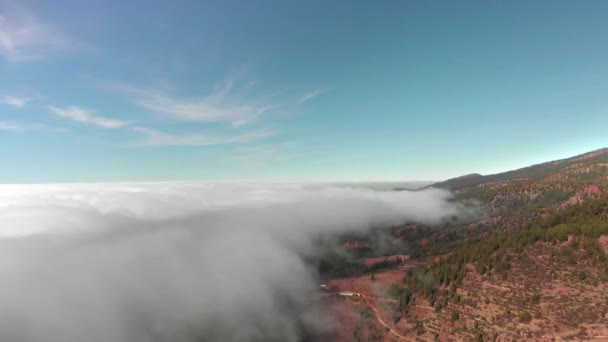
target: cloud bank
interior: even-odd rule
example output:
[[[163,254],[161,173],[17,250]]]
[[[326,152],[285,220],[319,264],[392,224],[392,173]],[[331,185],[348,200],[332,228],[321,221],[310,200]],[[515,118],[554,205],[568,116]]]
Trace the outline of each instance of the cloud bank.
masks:
[[[332,326],[320,313],[312,300],[318,287],[316,270],[304,261],[318,253],[314,242],[317,238],[354,231],[364,232],[372,227],[409,222],[438,223],[445,217],[458,214],[458,208],[448,201],[450,194],[437,189],[415,192],[380,192],[367,189],[315,184],[240,182],[200,182],[196,183],[136,183],[57,185],[0,185],[0,341],[90,342],[296,341],[301,340],[305,332],[327,331]]]

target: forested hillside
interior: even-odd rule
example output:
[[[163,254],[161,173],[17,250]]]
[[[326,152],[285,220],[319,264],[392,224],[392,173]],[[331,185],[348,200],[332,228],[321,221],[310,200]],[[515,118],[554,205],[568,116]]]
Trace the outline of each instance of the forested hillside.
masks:
[[[409,339],[432,340],[520,341],[527,340],[608,338],[608,148],[575,157],[490,176],[469,175],[432,185],[451,189],[455,195],[455,200],[476,209],[478,215],[472,220],[457,220],[445,223],[440,227],[409,225],[391,228],[388,233],[392,239],[383,259],[376,263],[356,263],[345,261],[343,266],[355,272],[341,275],[355,277],[352,283],[348,281],[336,282],[342,290],[351,288],[339,284],[350,284],[363,292],[370,288],[377,299],[369,303],[391,327]],[[367,238],[344,244],[362,256],[372,252],[377,241]],[[370,330],[371,340],[391,341],[391,337],[380,328]],[[408,254],[407,258],[390,258],[391,254]]]

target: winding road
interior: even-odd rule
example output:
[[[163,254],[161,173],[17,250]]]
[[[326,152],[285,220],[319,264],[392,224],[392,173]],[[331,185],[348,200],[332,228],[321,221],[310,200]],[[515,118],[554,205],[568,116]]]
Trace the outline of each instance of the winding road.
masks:
[[[408,339],[404,336],[400,334],[389,326],[382,318],[380,313],[378,309],[370,300],[366,295],[358,293],[353,293],[353,295],[357,296],[362,297],[368,306],[371,307],[376,317],[376,320],[384,327],[394,336],[398,338],[403,340],[407,340]]]

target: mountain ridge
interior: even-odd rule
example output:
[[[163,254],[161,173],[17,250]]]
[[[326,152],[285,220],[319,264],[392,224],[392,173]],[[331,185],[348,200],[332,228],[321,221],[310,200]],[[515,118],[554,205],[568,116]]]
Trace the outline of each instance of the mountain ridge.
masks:
[[[473,173],[453,178],[432,184],[424,188],[436,187],[434,188],[442,188],[450,190],[459,190],[464,188],[477,186],[491,182],[515,180],[519,179],[530,180],[538,178],[550,173],[556,172],[560,170],[578,163],[585,164],[592,164],[604,161],[608,163],[608,148],[601,148],[596,150],[570,157],[541,163],[528,166],[517,169],[489,175],[482,175],[477,173]]]

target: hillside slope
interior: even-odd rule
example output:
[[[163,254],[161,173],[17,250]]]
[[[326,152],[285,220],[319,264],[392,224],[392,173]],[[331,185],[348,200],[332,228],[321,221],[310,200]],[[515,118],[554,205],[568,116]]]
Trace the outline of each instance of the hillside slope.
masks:
[[[479,205],[481,214],[476,222],[459,225],[443,233],[458,231],[454,239],[462,239],[485,233],[515,229],[574,205],[581,204],[589,200],[599,199],[608,192],[608,148],[587,153],[570,158],[545,163],[494,175],[461,177],[434,184],[433,187],[449,188],[460,201],[471,201]],[[440,241],[442,235],[438,235],[433,241]]]
[[[377,310],[389,327],[409,340],[432,341],[501,341],[608,340],[608,149],[602,149],[574,157],[489,176],[472,174],[431,185],[452,190],[456,200],[479,208],[479,216],[472,221],[446,223],[441,229],[411,225],[392,227],[393,245],[406,244],[411,254],[400,262],[391,262],[391,257],[385,257],[382,263],[361,269],[358,276],[328,281],[342,291],[356,291],[374,298],[375,303],[367,304],[357,300],[343,299],[344,306],[358,315],[348,324],[359,329],[353,336],[346,336],[344,340],[392,341],[397,339],[369,316],[370,309]]]

